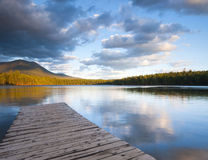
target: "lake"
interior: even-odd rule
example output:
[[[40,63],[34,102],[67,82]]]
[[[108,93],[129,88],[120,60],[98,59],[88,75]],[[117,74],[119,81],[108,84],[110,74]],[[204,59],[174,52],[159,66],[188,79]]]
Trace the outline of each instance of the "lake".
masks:
[[[20,106],[26,106],[50,103],[65,102],[75,110],[82,115],[99,126],[116,136],[143,150],[145,152],[155,157],[160,160],[171,160],[208,159],[208,87],[195,87],[147,86],[46,86],[26,87],[10,86],[4,87],[3,85],[0,89],[0,139],[2,139],[6,131],[12,123],[18,112]]]

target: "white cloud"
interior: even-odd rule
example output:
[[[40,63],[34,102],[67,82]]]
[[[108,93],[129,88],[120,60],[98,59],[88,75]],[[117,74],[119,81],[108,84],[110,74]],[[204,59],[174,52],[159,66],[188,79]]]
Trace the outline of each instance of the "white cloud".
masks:
[[[180,36],[176,35],[171,35],[170,39],[169,40],[170,42],[174,42],[179,39],[180,39]]]
[[[71,55],[69,55],[65,54],[62,59],[67,60],[74,60],[78,59],[78,57]]]

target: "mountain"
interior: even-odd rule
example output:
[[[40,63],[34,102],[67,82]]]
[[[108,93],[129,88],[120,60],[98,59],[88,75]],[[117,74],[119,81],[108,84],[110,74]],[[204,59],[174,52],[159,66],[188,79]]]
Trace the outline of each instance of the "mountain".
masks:
[[[59,73],[59,74],[54,73],[49,71],[37,63],[35,62],[31,62],[23,60],[14,60],[16,61],[6,62],[0,62],[0,73],[8,72],[11,71],[15,71],[17,70],[24,74],[37,76],[46,77],[63,78],[74,78],[67,75]]]

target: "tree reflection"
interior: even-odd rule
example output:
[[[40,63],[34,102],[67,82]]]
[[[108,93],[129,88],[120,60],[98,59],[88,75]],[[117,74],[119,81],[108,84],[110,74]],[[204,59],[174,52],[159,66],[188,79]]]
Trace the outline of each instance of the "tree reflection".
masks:
[[[130,92],[137,92],[143,94],[149,94],[158,96],[162,96],[177,97],[184,99],[185,98],[198,98],[196,97],[202,98],[200,97],[208,98],[208,90],[206,89],[195,89],[191,88],[175,87],[149,87],[143,88],[137,87],[139,88],[128,88],[124,89]]]
[[[1,88],[0,89],[0,104],[4,106],[21,106],[34,105],[40,103],[42,103],[44,99],[45,99],[52,94],[52,89],[51,89],[47,87],[8,87],[3,87]]]

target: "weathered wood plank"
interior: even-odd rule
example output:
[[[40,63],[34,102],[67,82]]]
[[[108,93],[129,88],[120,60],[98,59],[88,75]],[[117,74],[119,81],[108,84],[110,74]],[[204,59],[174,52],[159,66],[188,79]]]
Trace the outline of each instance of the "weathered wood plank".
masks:
[[[99,131],[102,131],[98,128],[90,128],[92,129],[87,129],[87,132],[84,130],[76,132],[71,132],[67,130],[53,132],[46,134],[41,135],[39,136],[34,140],[33,138],[29,137],[25,138],[23,137],[20,139],[14,139],[15,137],[14,138],[13,136],[13,140],[7,141],[3,143],[0,145],[0,149],[2,149],[2,145],[5,149],[5,145],[9,146],[9,149],[11,146],[20,145],[21,145],[22,142],[24,145],[26,140],[28,144],[29,143],[32,143],[42,141],[47,141],[49,139],[59,139],[60,137],[63,138],[72,138],[78,136],[85,136],[89,135],[90,136],[94,136],[94,134],[104,133]],[[10,145],[10,146],[8,145],[9,143]]]
[[[43,105],[35,106],[21,107],[20,111],[18,115],[8,131],[4,139],[0,144],[0,160],[19,160],[23,159],[32,160],[38,160],[51,159],[55,160],[64,159],[71,159],[92,160],[97,159],[112,160],[129,159],[154,160],[154,158],[144,153],[140,150],[117,138],[97,126],[80,115],[64,103],[59,103],[55,104]]]

